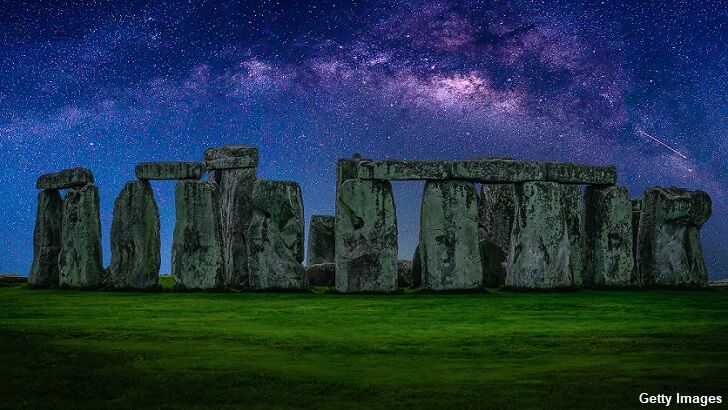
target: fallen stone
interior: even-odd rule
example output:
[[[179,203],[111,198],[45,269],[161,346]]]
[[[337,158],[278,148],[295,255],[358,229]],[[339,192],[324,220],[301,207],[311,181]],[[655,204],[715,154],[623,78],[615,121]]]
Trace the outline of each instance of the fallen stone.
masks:
[[[702,287],[708,284],[708,273],[703,257],[700,239],[700,229],[711,215],[711,200],[707,193],[700,191],[690,191],[679,188],[653,188],[647,190],[643,197],[639,226],[637,256],[637,283],[646,287]]]
[[[362,179],[393,180],[439,180],[448,179],[451,167],[449,162],[445,161],[393,160],[383,160],[379,161],[362,161],[358,163],[358,177]]]
[[[479,236],[484,283],[489,287],[498,287],[504,285],[506,272],[505,267],[510,244],[510,238],[515,212],[515,184],[483,184],[480,191],[479,204]]]
[[[398,284],[398,288],[408,288],[412,286],[412,262],[407,260],[398,260],[397,266]]]
[[[199,180],[205,172],[205,165],[199,162],[146,162],[137,164],[135,168],[135,174],[138,179],[145,180]]]
[[[336,267],[335,263],[322,263],[320,264],[314,264],[306,267],[306,275],[310,286],[326,286],[333,287],[335,283],[335,279]]]
[[[335,216],[319,215],[313,215],[310,220],[309,231],[308,244],[307,263],[310,265],[326,263],[334,263],[335,259],[335,234],[334,230],[335,220]]]
[[[58,190],[43,190],[38,193],[38,203],[33,240],[34,259],[28,277],[29,285],[33,287],[53,287],[59,284],[58,258],[61,248],[61,226],[63,202]]]
[[[516,185],[516,211],[506,269],[506,285],[510,287],[539,289],[571,287],[573,285],[572,258],[574,239],[570,237],[572,223],[567,220],[579,210],[566,210],[576,201],[565,198],[574,194],[573,190],[563,191],[566,186],[553,182],[529,182]],[[573,186],[577,192],[580,192],[577,186]]]
[[[211,180],[218,184],[220,196],[220,215],[223,245],[224,271],[223,281],[225,287],[243,289],[249,287],[249,282],[247,248],[248,232],[253,213],[252,198],[253,189],[256,179],[256,168],[241,168],[235,169],[212,170],[210,174]]]
[[[204,155],[205,159],[205,165],[208,170],[219,169],[250,168],[257,167],[259,160],[259,152],[257,148],[245,145],[229,145],[216,148],[210,148],[206,150]]]
[[[342,183],[337,197],[335,230],[336,274],[336,290],[343,293],[364,292],[387,293],[397,291],[397,222],[391,184],[387,181],[350,179]]]
[[[617,181],[617,174],[616,167],[612,166],[601,166],[570,163],[546,162],[544,165],[546,172],[546,180],[568,184],[614,185]]]
[[[428,181],[425,185],[422,201],[419,243],[422,267],[422,289],[440,291],[475,289],[482,285],[482,269],[478,236],[478,198],[473,183],[458,181]]]
[[[172,273],[178,286],[189,289],[210,289],[222,287],[223,272],[224,266],[222,246],[218,186],[213,183],[191,180],[182,180],[177,182],[175,195],[176,219],[172,248]]]
[[[36,183],[36,188],[45,190],[64,189],[75,187],[82,187],[87,184],[93,184],[94,180],[93,175],[90,170],[83,168],[73,168],[54,173],[44,174],[39,177]]]
[[[63,203],[62,213],[61,248],[59,255],[59,285],[63,287],[84,289],[98,287],[101,283],[105,273],[102,256],[100,212],[99,204],[100,200],[98,188],[91,183],[81,187],[70,188],[66,193]]]
[[[509,183],[544,180],[546,175],[544,166],[540,163],[498,158],[491,158],[487,159],[477,159],[457,161],[452,162],[451,178],[483,183]]]
[[[147,180],[128,182],[115,201],[111,231],[111,261],[107,283],[110,287],[126,289],[150,289],[157,286],[160,266],[160,218],[158,209],[151,186]]]
[[[419,244],[415,249],[412,260],[412,266],[411,270],[412,280],[411,288],[415,289],[416,288],[420,288],[422,285],[422,278],[421,259],[419,249]]]
[[[595,186],[587,186],[585,193],[586,223],[587,242],[589,251],[586,285],[613,287],[625,287],[630,285],[634,264],[633,254],[632,205],[627,188],[614,186],[603,187]]]
[[[308,286],[306,273],[301,263],[304,259],[304,222],[302,194],[298,183],[290,181],[257,180],[253,192],[253,214],[249,229],[248,248],[250,289],[301,289]]]

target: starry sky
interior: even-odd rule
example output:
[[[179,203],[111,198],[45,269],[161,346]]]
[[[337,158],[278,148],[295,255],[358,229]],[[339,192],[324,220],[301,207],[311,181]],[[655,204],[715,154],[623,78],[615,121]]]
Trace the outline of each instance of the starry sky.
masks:
[[[703,228],[703,246],[712,279],[728,278],[728,4],[723,1],[482,1],[264,1],[113,2],[52,1],[3,1],[0,16],[0,226],[0,270],[26,274],[32,261],[32,240],[37,194],[34,181],[40,174],[74,166],[92,168],[100,189],[105,265],[110,261],[108,241],[114,200],[126,181],[134,179],[134,164],[144,161],[201,160],[205,147],[243,143],[260,147],[259,178],[297,180],[303,188],[306,215],[334,213],[335,159],[359,153],[369,158],[439,159],[503,156],[534,160],[561,160],[617,165],[620,180],[636,198],[648,187],[673,185],[708,191],[713,200],[713,216]],[[397,182],[395,186],[402,258],[410,258],[417,239],[421,182]],[[154,182],[162,219],[162,273],[169,272],[171,240],[174,224],[174,182]]]

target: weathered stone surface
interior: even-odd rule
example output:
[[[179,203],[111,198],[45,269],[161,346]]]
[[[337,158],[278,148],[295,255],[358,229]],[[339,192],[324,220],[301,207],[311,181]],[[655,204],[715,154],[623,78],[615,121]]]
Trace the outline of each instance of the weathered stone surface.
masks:
[[[632,275],[630,282],[633,286],[639,283],[637,276],[637,264],[636,260],[637,254],[638,237],[639,229],[639,223],[642,207],[642,198],[632,199],[632,217],[633,249],[632,253],[633,255],[633,266],[634,264]]]
[[[314,264],[306,267],[306,273],[309,285],[314,286],[326,286],[333,287],[335,282],[336,267],[335,263],[322,263],[320,264]]]
[[[639,226],[637,256],[637,280],[640,285],[649,287],[656,286],[702,287],[708,284],[708,274],[703,257],[700,239],[700,229],[711,215],[711,198],[703,191],[690,191],[679,188],[653,188],[647,190],[643,197]]]
[[[58,172],[41,175],[36,182],[36,188],[39,189],[49,190],[56,189],[65,189],[73,187],[81,187],[87,184],[93,184],[94,180],[93,175],[90,170],[83,168],[73,168]]]
[[[290,181],[280,181],[258,180],[255,184],[253,194],[253,214],[249,229],[248,250],[250,289],[297,289],[306,287],[308,283],[305,270],[301,264],[304,258],[304,223],[302,194],[298,183]]]
[[[614,185],[617,181],[617,174],[616,167],[612,166],[602,166],[570,163],[546,162],[544,165],[546,172],[546,180],[556,182],[572,184]]]
[[[457,161],[452,162],[451,178],[484,183],[509,183],[544,180],[546,175],[545,169],[542,163],[515,160],[498,158],[489,158],[485,159],[477,159]]]
[[[393,180],[441,180],[449,178],[451,166],[449,162],[445,161],[394,160],[382,160],[378,161],[362,161],[358,163],[358,177],[362,179]]]
[[[515,212],[515,184],[483,184],[480,191],[479,204],[479,236],[485,286],[494,287],[504,285],[506,272],[505,266],[510,244],[510,238]]]
[[[213,170],[210,174],[210,179],[218,184],[220,196],[220,212],[223,247],[223,256],[225,263],[223,283],[227,288],[249,288],[247,246],[248,232],[253,211],[252,200],[253,189],[256,179],[256,168],[240,168],[236,169]]]
[[[60,287],[79,288],[95,288],[101,284],[105,271],[102,258],[100,213],[99,204],[100,200],[98,188],[91,183],[79,188],[70,188],[66,193],[63,203],[61,237],[62,246],[59,256],[59,283]]]
[[[190,180],[182,180],[177,183],[175,195],[176,219],[172,248],[172,272],[178,286],[190,289],[209,289],[222,287],[223,269],[224,269],[222,247],[218,186],[213,183]]]
[[[208,170],[217,169],[252,168],[257,167],[259,160],[259,152],[257,148],[245,145],[229,145],[216,148],[210,148],[206,150],[204,155],[205,159],[205,164]]]
[[[197,162],[147,162],[137,164],[135,168],[135,174],[137,178],[144,180],[183,180],[188,179],[195,180],[199,180],[205,172],[205,167],[203,163]]]
[[[350,179],[342,183],[337,197],[335,230],[336,274],[336,290],[343,293],[362,292],[393,292],[397,290],[397,222],[391,184],[387,181]]]
[[[519,288],[550,288],[569,287],[573,285],[574,272],[572,270],[577,261],[574,261],[574,243],[578,244],[581,238],[577,239],[569,237],[575,229],[574,215],[579,213],[578,208],[573,209],[580,201],[575,199],[581,195],[578,186],[566,186],[553,182],[529,182],[516,185],[516,211],[511,238],[511,242],[506,270],[506,285]]]
[[[355,154],[351,159],[346,158],[337,160],[336,177],[336,194],[338,198],[339,189],[342,183],[350,179],[358,179],[358,163],[363,160],[359,154]]]
[[[115,201],[111,231],[111,262],[109,269],[108,285],[116,288],[147,289],[157,287],[160,265],[160,219],[158,207],[154,198],[153,191],[148,181],[142,180],[127,183]]]
[[[310,220],[308,243],[307,262],[309,265],[325,263],[334,263],[335,259],[335,234],[334,230],[335,220],[335,216],[319,215],[313,215]]]
[[[412,281],[411,288],[420,288],[422,285],[422,278],[421,259],[419,249],[419,244],[415,249],[412,260],[412,266],[411,271]]]
[[[59,282],[58,258],[61,247],[61,226],[63,202],[58,190],[43,190],[38,193],[38,203],[33,241],[34,257],[28,279],[29,285],[33,287],[46,287],[57,286]]]
[[[589,254],[587,268],[587,275],[585,285],[619,287],[629,286],[633,270],[633,259],[632,204],[627,188],[614,186],[605,187],[593,186],[587,186],[585,195],[587,246]]]
[[[407,260],[399,260],[397,264],[398,286],[400,288],[406,288],[411,287],[412,283],[412,262]]]
[[[459,181],[428,181],[425,185],[422,201],[419,243],[422,267],[422,289],[439,291],[473,289],[481,286],[483,277],[478,238],[478,198],[473,183]]]
[[[586,233],[583,206],[582,189],[577,185],[565,185],[561,184],[561,204],[564,214],[570,247],[569,262],[569,267],[571,274],[573,287],[582,287],[586,273]]]

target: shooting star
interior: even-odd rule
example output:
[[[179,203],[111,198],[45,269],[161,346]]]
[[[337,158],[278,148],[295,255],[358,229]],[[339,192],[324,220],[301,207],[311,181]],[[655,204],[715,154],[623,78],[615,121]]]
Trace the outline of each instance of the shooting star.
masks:
[[[657,138],[651,135],[639,127],[637,127],[636,131],[641,134],[647,137],[661,145],[665,147],[684,159],[688,159],[688,157],[681,152],[664,142]]]

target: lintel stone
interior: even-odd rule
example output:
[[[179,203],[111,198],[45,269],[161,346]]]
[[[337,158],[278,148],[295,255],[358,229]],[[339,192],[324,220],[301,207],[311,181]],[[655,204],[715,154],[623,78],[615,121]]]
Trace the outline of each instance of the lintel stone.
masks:
[[[259,151],[256,147],[245,145],[228,145],[220,147],[207,149],[204,154],[205,164],[208,170],[217,169],[249,168],[253,168],[257,167],[259,160]]]
[[[393,180],[443,180],[449,178],[451,166],[449,162],[445,161],[396,160],[382,160],[378,161],[361,161],[358,165],[358,177],[362,179]]]
[[[36,188],[39,189],[49,190],[54,189],[66,189],[76,187],[82,187],[88,184],[94,183],[94,178],[92,172],[88,169],[79,167],[68,169],[58,172],[41,175],[36,182]]]
[[[615,166],[603,166],[582,164],[553,162],[544,163],[546,171],[546,180],[554,182],[558,182],[566,184],[614,185],[617,181],[617,172]]]
[[[176,162],[148,162],[137,164],[135,168],[135,174],[138,179],[143,180],[199,180],[205,172],[205,166],[200,162],[185,162],[180,161]]]

